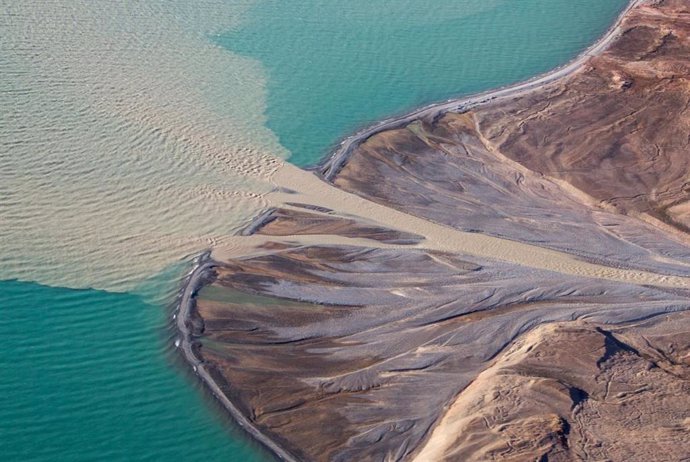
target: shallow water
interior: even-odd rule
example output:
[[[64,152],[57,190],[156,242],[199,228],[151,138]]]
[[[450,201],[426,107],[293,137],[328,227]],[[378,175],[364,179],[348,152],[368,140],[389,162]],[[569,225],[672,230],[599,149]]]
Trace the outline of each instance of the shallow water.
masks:
[[[0,211],[0,310],[0,336],[5,342],[0,358],[0,452],[5,460],[158,460],[168,459],[246,461],[266,459],[264,453],[233,431],[195,381],[174,365],[173,339],[167,336],[167,310],[188,255],[201,251],[240,227],[268,203],[263,195],[273,187],[271,176],[284,158],[302,166],[315,162],[350,131],[370,121],[429,102],[510,83],[566,62],[605,30],[626,1],[465,0],[427,3],[404,0],[356,0],[349,2],[253,0],[151,1],[59,0],[50,2],[4,2],[0,8]]]
[[[259,194],[272,188],[268,180],[280,157],[288,155],[265,125],[265,78],[261,63],[222,50],[208,41],[208,33],[237,27],[246,9],[247,2],[215,0],[192,2],[187,0],[153,1],[62,0],[47,2],[13,2],[1,9],[0,116],[0,277],[33,280],[56,285],[127,290],[137,281],[159,271],[182,256],[209,247],[217,236],[233,232],[265,205]]]

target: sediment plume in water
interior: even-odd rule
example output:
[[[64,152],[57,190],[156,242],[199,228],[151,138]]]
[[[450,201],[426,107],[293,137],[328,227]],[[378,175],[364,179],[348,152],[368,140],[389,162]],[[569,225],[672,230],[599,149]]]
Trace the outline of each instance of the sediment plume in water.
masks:
[[[237,27],[249,3],[208,0],[192,3],[185,1],[162,2],[56,1],[37,6],[31,2],[15,2],[3,8],[2,61],[3,91],[0,95],[2,135],[0,154],[0,277],[32,280],[55,285],[128,290],[136,283],[186,256],[212,246],[215,239],[239,229],[267,204],[260,196],[271,189],[270,177],[287,153],[265,124],[265,75],[260,63],[214,46],[208,36]]]

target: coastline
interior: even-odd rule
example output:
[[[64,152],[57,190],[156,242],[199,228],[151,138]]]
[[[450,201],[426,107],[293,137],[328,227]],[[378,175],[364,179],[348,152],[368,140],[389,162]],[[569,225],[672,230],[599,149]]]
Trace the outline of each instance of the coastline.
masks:
[[[403,115],[383,120],[344,139],[336,150],[326,156],[323,161],[313,168],[317,176],[330,183],[346,163],[354,150],[369,138],[381,132],[399,127],[422,118],[433,120],[449,112],[462,112],[489,103],[541,90],[545,86],[570,76],[579,71],[589,59],[606,51],[611,43],[620,36],[623,22],[630,11],[650,0],[631,0],[604,35],[595,43],[569,62],[546,73],[512,85],[460,98],[428,105]],[[194,314],[195,298],[197,291],[204,285],[204,279],[217,264],[210,256],[209,250],[198,257],[193,269],[183,285],[176,315],[176,327],[180,337],[180,348],[186,360],[197,375],[235,420],[249,435],[279,458],[290,462],[298,460],[257,427],[241,413],[234,403],[223,393],[195,352],[194,331],[190,328]],[[272,207],[259,214],[241,231],[239,235],[250,235],[271,220]]]
[[[580,70],[587,60],[606,51],[609,45],[620,36],[622,23],[629,12],[650,0],[631,0],[619,15],[609,29],[601,36],[599,40],[568,62],[543,74],[534,77],[514,84],[466,96],[452,99],[427,105],[402,115],[385,119],[363,129],[341,141],[335,151],[329,154],[313,168],[320,177],[330,182],[347,161],[352,151],[369,138],[381,132],[401,127],[415,120],[424,118],[433,120],[449,112],[463,112],[499,100],[511,98],[540,90],[547,85],[568,77]]]
[[[180,338],[179,348],[183,356],[194,372],[242,429],[256,441],[264,446],[277,457],[287,462],[298,462],[293,456],[260,431],[250,420],[246,418],[223,392],[205,367],[203,361],[198,358],[194,350],[195,343],[193,337],[193,330],[190,326],[192,321],[196,293],[203,285],[204,279],[217,264],[210,257],[210,252],[206,251],[197,257],[193,268],[182,287],[178,309],[175,313],[175,325]]]

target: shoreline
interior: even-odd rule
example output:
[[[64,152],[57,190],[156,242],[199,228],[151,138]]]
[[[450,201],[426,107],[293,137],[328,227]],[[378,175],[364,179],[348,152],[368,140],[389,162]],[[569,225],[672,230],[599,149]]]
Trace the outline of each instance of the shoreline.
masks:
[[[222,391],[205,367],[203,362],[194,351],[195,342],[193,336],[193,330],[190,326],[193,314],[196,293],[203,285],[204,278],[217,264],[210,256],[210,252],[206,251],[195,258],[194,267],[187,277],[181,290],[180,300],[175,316],[175,324],[177,332],[180,336],[178,347],[187,363],[191,366],[193,371],[241,428],[256,441],[262,445],[278,458],[287,462],[298,462],[297,459],[260,431],[255,425],[251,423]]]
[[[627,6],[623,9],[609,29],[593,44],[568,62],[547,72],[513,84],[458,98],[430,104],[401,115],[388,118],[366,127],[342,140],[334,151],[326,156],[312,168],[306,169],[315,171],[317,175],[330,183],[349,158],[353,150],[371,137],[381,132],[397,128],[422,118],[435,119],[449,112],[463,112],[499,100],[510,98],[540,90],[547,85],[568,77],[581,69],[587,60],[606,51],[611,42],[620,36],[622,22],[631,10],[651,0],[630,0]]]
[[[569,62],[548,72],[518,83],[480,93],[425,106],[403,115],[389,118],[367,127],[341,141],[336,149],[313,167],[304,170],[312,171],[321,179],[329,184],[348,161],[353,151],[370,137],[378,133],[405,125],[421,118],[435,119],[449,112],[461,112],[499,100],[511,98],[543,89],[547,85],[568,77],[579,71],[589,59],[606,51],[611,43],[620,36],[622,23],[631,10],[650,0],[631,0],[600,39]],[[289,462],[298,462],[297,458],[284,449],[270,437],[258,429],[235,405],[223,392],[206,368],[194,349],[195,341],[191,324],[194,313],[196,292],[203,286],[204,278],[218,264],[212,259],[210,249],[195,258],[194,267],[180,289],[180,298],[176,313],[175,323],[180,342],[179,347],[186,361],[209,390],[220,402],[240,427],[279,459]],[[244,228],[238,234],[244,236],[251,235],[269,220],[274,207],[270,207],[259,214]]]

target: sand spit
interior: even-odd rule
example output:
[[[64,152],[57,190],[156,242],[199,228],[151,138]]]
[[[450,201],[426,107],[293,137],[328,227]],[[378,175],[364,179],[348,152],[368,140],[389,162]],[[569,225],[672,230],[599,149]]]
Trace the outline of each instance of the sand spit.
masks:
[[[180,294],[180,308],[176,315],[176,327],[182,337],[180,347],[185,358],[193,368],[194,372],[201,378],[211,391],[242,428],[258,441],[272,451],[276,455],[287,462],[293,462],[293,458],[279,446],[274,443],[270,438],[266,438],[262,433],[233,403],[220,389],[201,360],[197,356],[194,350],[195,346],[192,340],[192,333],[193,325],[188,322],[192,314],[190,312],[196,292],[209,277],[209,273],[217,263],[209,258],[209,254],[205,253],[198,257],[193,270],[188,276],[183,289]]]
[[[241,234],[223,239],[188,281],[178,322],[185,355],[223,404],[251,434],[285,460],[343,461],[358,460],[650,460],[678,460],[690,452],[687,437],[690,408],[690,243],[682,222],[688,193],[675,166],[687,142],[688,59],[690,44],[687,7],[682,2],[667,0],[654,3],[634,2],[606,38],[564,70],[476,101],[435,106],[371,129],[347,141],[317,175],[285,165],[274,174],[275,191],[265,198],[273,206]],[[637,178],[644,198],[623,199]],[[596,148],[599,137],[606,142],[605,154]],[[597,167],[584,174],[571,166]],[[608,107],[614,114],[604,118],[599,109]],[[659,97],[666,88],[673,97]]]

